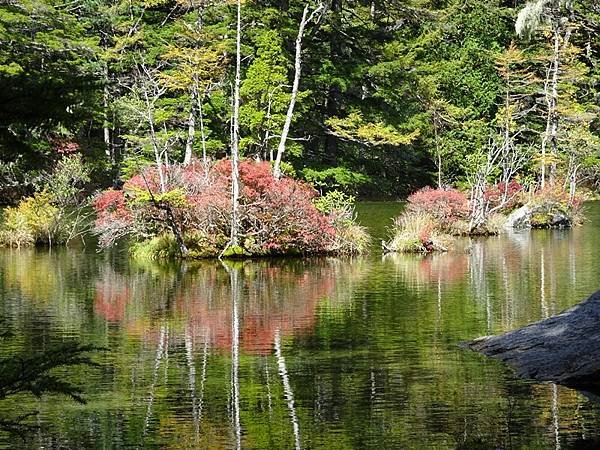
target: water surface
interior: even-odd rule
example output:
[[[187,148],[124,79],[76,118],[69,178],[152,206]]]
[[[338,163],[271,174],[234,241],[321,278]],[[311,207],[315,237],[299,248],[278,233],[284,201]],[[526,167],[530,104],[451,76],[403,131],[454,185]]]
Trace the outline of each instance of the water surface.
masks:
[[[11,333],[0,339],[1,358],[14,357],[73,341],[105,348],[94,356],[100,367],[68,370],[60,375],[82,386],[88,403],[82,406],[63,396],[15,397],[0,401],[1,418],[35,410],[40,414],[30,422],[40,427],[18,437],[0,432],[0,445],[7,448],[148,448],[434,448],[565,448],[600,437],[600,406],[575,391],[555,385],[519,380],[503,364],[458,347],[459,342],[512,329],[564,310],[600,288],[600,204],[588,204],[588,222],[581,228],[559,231],[534,231],[460,242],[454,252],[426,257],[401,255],[381,256],[376,247],[370,256],[346,259],[340,258],[287,259],[223,264],[217,262],[165,265],[130,261],[125,252],[97,253],[93,250],[0,250],[0,310],[3,328]],[[365,203],[358,208],[360,222],[371,228],[377,245],[401,204]]]

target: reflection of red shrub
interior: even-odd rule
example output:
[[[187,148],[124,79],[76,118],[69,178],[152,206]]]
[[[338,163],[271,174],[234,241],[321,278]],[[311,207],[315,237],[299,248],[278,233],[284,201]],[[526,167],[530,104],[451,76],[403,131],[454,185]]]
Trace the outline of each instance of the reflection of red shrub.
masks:
[[[126,286],[115,286],[110,283],[103,282],[98,282],[96,285],[96,295],[94,301],[94,309],[95,313],[103,317],[110,322],[125,320],[125,315],[126,307],[132,296]]]
[[[414,213],[425,213],[431,215],[443,224],[448,224],[466,217],[469,211],[468,205],[468,201],[465,195],[456,189],[434,189],[427,187],[412,194],[408,197],[408,202],[407,211]]]

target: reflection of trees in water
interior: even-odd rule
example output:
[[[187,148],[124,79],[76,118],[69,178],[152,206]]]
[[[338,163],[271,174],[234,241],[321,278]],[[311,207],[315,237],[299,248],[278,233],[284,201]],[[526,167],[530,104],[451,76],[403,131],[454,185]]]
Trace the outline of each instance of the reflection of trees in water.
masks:
[[[247,377],[240,381],[240,368],[248,369],[248,362],[244,362],[245,354],[261,355],[260,366],[264,368],[265,382],[260,388],[267,400],[269,417],[273,420],[274,404],[287,405],[289,429],[294,437],[294,447],[300,448],[300,420],[296,412],[292,387],[284,353],[283,336],[307,332],[314,326],[318,305],[326,299],[330,308],[342,307],[350,296],[353,282],[364,270],[361,262],[331,259],[309,260],[266,261],[223,267],[216,263],[206,263],[182,271],[118,273],[108,264],[102,267],[96,285],[94,311],[110,322],[121,325],[128,336],[141,338],[145,345],[156,348],[148,390],[144,423],[144,437],[152,427],[157,391],[161,383],[158,376],[159,368],[167,366],[169,352],[177,354],[179,348],[184,347],[195,446],[199,444],[208,424],[202,417],[205,396],[215,394],[207,391],[207,381],[214,385],[214,370],[223,369],[221,356],[230,355],[228,410],[232,442],[237,449],[242,446],[242,429],[256,427],[253,418],[249,420],[241,405],[244,390],[248,389]],[[269,366],[275,364],[280,377],[279,383],[269,378]],[[196,376],[198,359],[201,361],[199,384]],[[162,389],[173,382],[165,379]],[[265,359],[275,352],[275,360]],[[177,362],[171,356],[171,367]],[[258,388],[251,382],[253,391]],[[286,417],[279,414],[280,421]]]
[[[557,422],[562,434],[585,428],[594,434],[595,417],[575,393],[558,387],[555,398],[551,387],[515,383],[497,366],[484,364],[456,350],[456,342],[486,332],[490,318],[493,332],[541,313],[540,274],[544,267],[547,304],[552,307],[552,282],[556,284],[556,305],[560,309],[561,273],[553,280],[549,272],[562,256],[562,246],[552,258],[553,245],[533,242],[508,241],[503,248],[493,238],[473,253],[452,253],[425,258],[386,258],[382,265],[371,259],[345,260],[341,259],[266,261],[238,266],[240,288],[235,321],[231,276],[222,266],[210,262],[178,268],[113,264],[101,259],[66,263],[39,298],[34,297],[39,278],[8,268],[12,291],[27,291],[33,300],[3,306],[11,317],[19,317],[21,327],[33,326],[31,333],[50,335],[57,330],[82,330],[91,341],[110,346],[110,367],[100,380],[85,380],[91,391],[99,393],[86,408],[73,411],[49,402],[41,407],[44,418],[55,423],[54,442],[78,442],[90,448],[102,440],[118,445],[166,447],[174,442],[191,449],[236,446],[234,380],[239,380],[239,422],[242,447],[267,446],[286,448],[335,445],[347,448],[367,443],[385,448],[386,443],[415,443],[414,438],[426,437],[433,445],[482,442],[485,448],[506,444],[511,432],[523,444],[537,439],[549,443]],[[568,258],[569,273],[580,268],[581,256],[576,248]],[[234,323],[239,324],[239,353],[232,353]],[[44,329],[28,317],[47,317]],[[485,264],[485,271],[471,271],[478,260]],[[488,302],[473,298],[474,292],[487,294]],[[535,302],[521,294],[536,292]],[[239,363],[237,375],[231,369],[235,358]],[[56,257],[48,256],[48,270]],[[545,248],[542,265],[539,249]]]
[[[425,256],[410,254],[389,253],[383,256],[384,263],[391,262],[396,269],[397,276],[402,283],[408,287],[415,290],[428,290],[440,280],[445,284],[463,281],[468,268],[469,259],[467,254],[463,252],[449,252],[447,253],[436,253]]]
[[[47,319],[52,321],[52,325],[69,334],[75,333],[84,326],[87,316],[85,301],[88,294],[89,279],[96,270],[96,260],[78,250],[56,249],[49,251],[38,251],[34,249],[0,249],[0,263],[2,283],[0,287],[7,296],[2,305],[5,309],[3,317],[10,320],[15,327],[26,329],[39,329],[42,322]],[[27,308],[26,314],[22,308]],[[33,335],[28,337],[34,339]]]
[[[231,275],[218,264],[210,262],[173,268],[114,264],[97,256],[39,252],[12,256],[8,252],[2,254],[2,288],[11,289],[21,300],[1,305],[9,315],[16,318],[15,323],[25,341],[64,330],[111,347],[108,357],[111,369],[101,379],[88,379],[85,384],[96,393],[110,386],[111,394],[75,414],[88,419],[75,419],[55,401],[42,406],[42,420],[54,423],[57,442],[83,439],[81,445],[93,445],[86,424],[106,433],[117,433],[110,441],[139,445],[181,441],[183,446],[212,447],[226,440],[224,414],[232,420],[230,429],[236,430],[232,442],[244,440],[270,422],[282,443],[295,434],[290,446],[300,444],[301,419],[293,402],[293,376],[287,366],[285,336],[311,331],[320,304],[333,311],[347,304],[356,279],[365,271],[361,260],[316,259],[249,262],[237,267],[239,290],[233,293]],[[260,392],[267,416],[261,416],[247,404]],[[102,417],[112,417],[109,422],[127,420],[116,428],[105,428]],[[223,394],[231,399],[229,411],[222,410],[220,400]],[[42,433],[38,437],[40,446],[49,437]],[[172,401],[182,403],[178,409],[171,409]],[[236,359],[239,370],[231,370]],[[274,348],[280,349],[276,358]]]
[[[231,285],[227,273],[217,264],[206,263],[194,270],[189,270],[185,273],[172,272],[160,275],[158,280],[144,272],[124,275],[117,272],[109,265],[102,266],[97,284],[93,310],[107,321],[120,323],[128,333],[144,337],[150,341],[155,341],[158,328],[155,323],[157,317],[166,317],[172,322],[175,342],[179,339],[191,340],[193,348],[207,341],[210,347],[224,350],[232,348],[231,335],[232,319]],[[243,283],[239,307],[240,329],[240,346],[244,352],[256,354],[272,354],[275,334],[278,330],[283,336],[309,330],[314,326],[316,318],[315,313],[320,301],[327,299],[335,302],[349,297],[342,292],[347,292],[352,286],[351,279],[358,273],[356,264],[342,263],[334,259],[325,259],[318,262],[292,261],[276,263],[261,262],[244,265],[240,270]]]
[[[577,230],[566,231],[554,230],[545,231],[536,230],[532,232],[511,233],[497,237],[470,240],[465,250],[424,256],[394,254],[386,256],[384,261],[390,261],[396,269],[400,280],[406,285],[416,290],[425,292],[437,289],[441,291],[438,296],[442,297],[458,290],[467,290],[469,297],[478,303],[480,309],[485,315],[489,334],[511,329],[556,313],[581,300],[593,290],[596,283],[589,270],[580,270],[580,265],[588,265],[590,261],[585,257],[586,247]]]

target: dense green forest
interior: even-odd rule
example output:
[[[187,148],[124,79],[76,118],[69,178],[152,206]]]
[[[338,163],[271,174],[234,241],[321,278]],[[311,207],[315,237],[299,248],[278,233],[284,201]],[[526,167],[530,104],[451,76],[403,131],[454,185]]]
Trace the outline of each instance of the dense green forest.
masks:
[[[519,178],[539,181],[540,167],[562,180],[576,179],[592,187],[597,181],[599,145],[598,101],[600,4],[592,0],[541,0],[534,2],[487,0],[328,0],[323,4],[284,0],[259,0],[241,2],[240,154],[246,158],[274,160],[294,88],[296,41],[300,36],[302,61],[297,98],[282,167],[324,189],[341,189],[365,197],[402,197],[424,185],[465,183],[492,146],[510,146],[519,160]],[[232,130],[232,108],[236,66],[236,2],[215,0],[7,0],[0,9],[0,197],[5,204],[33,191],[61,155],[80,151],[91,172],[89,189],[117,186],[146,162],[154,161],[152,146],[158,147],[168,161],[181,162],[191,157],[219,159],[229,155]],[[302,34],[298,33],[305,5],[309,16]],[[525,8],[529,9],[516,26],[518,13]]]

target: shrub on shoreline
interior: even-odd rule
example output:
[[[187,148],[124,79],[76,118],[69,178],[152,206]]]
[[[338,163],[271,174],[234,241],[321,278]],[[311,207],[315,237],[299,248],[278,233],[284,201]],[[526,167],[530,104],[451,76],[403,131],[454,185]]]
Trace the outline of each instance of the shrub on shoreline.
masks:
[[[287,177],[277,180],[273,177],[269,162],[241,161],[239,167],[241,190],[238,215],[240,226],[240,247],[227,247],[231,223],[231,163],[225,159],[206,167],[196,161],[188,166],[176,165],[161,168],[166,187],[161,189],[157,167],[147,168],[127,181],[121,191],[107,190],[95,197],[93,204],[97,214],[95,228],[101,247],[109,247],[122,237],[129,237],[135,242],[131,249],[134,255],[150,258],[172,258],[178,255],[172,226],[174,221],[188,251],[187,258],[202,258],[219,256],[257,256],[303,254],[351,254],[367,251],[368,241],[365,230],[355,224],[350,198],[344,198],[340,204],[334,204],[334,198],[320,199],[316,190],[306,183]]]
[[[501,183],[487,188],[484,197],[485,221],[475,228],[471,226],[469,214],[472,213],[469,202],[464,194],[454,189],[440,189],[424,188],[409,196],[406,210],[395,220],[391,231],[392,237],[388,243],[383,243],[384,251],[411,253],[428,253],[434,251],[445,251],[449,248],[452,236],[489,236],[499,234],[505,227],[507,221],[514,223],[508,216],[513,210],[517,214],[524,211],[524,217],[519,217],[518,221],[532,228],[549,228],[575,225],[582,222],[580,198],[569,194],[561,185],[551,185],[527,195],[521,184],[513,181],[505,185]]]
[[[69,155],[62,158],[48,176],[43,189],[32,196],[22,200],[15,206],[6,209],[0,222],[0,246],[17,247],[37,245],[50,245],[67,243],[75,238],[83,235],[89,228],[88,212],[85,211],[86,200],[81,198],[82,186],[89,181],[89,173],[82,161],[80,155]]]
[[[440,231],[437,223],[437,219],[431,214],[423,212],[416,212],[406,211],[395,219],[392,228],[393,237],[391,241],[384,245],[384,249],[391,252],[412,253],[429,253],[433,251],[447,251],[450,246],[450,236]]]
[[[546,228],[551,227],[558,217],[563,217],[565,221],[572,225],[577,225],[583,223],[582,210],[582,199],[575,195],[571,196],[560,185],[549,185],[537,191],[529,199],[528,204],[534,212],[531,218],[531,228]]]
[[[455,227],[456,223],[467,219],[469,212],[469,206],[467,198],[463,193],[455,189],[435,189],[426,187],[410,195],[407,200],[407,205],[406,212],[410,214],[429,214],[435,220],[436,226],[445,231],[451,232]]]

